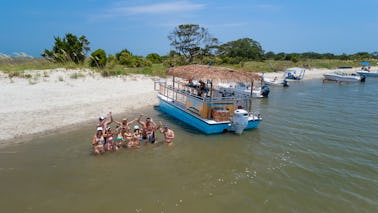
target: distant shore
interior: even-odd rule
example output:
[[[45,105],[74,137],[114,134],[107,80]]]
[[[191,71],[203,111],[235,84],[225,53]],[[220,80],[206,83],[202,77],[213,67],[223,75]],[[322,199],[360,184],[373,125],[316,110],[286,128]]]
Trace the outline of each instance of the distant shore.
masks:
[[[110,111],[114,114],[119,114],[127,112],[136,111],[141,108],[156,105],[158,102],[154,88],[153,82],[156,77],[152,77],[140,75],[109,77],[104,78],[99,74],[89,70],[52,69],[50,70],[34,70],[26,73],[30,73],[29,78],[24,78],[16,77],[10,78],[0,71],[0,113],[2,129],[0,133],[0,147],[6,145],[11,144],[30,135],[42,133],[48,131],[52,131],[90,121],[95,123],[98,116],[105,116]],[[324,73],[332,71],[327,69],[312,69],[306,71],[304,80],[314,79],[318,79],[322,78]],[[269,77],[282,76],[284,72],[273,72],[264,74]],[[342,71],[350,73],[357,71],[359,68],[343,69]]]

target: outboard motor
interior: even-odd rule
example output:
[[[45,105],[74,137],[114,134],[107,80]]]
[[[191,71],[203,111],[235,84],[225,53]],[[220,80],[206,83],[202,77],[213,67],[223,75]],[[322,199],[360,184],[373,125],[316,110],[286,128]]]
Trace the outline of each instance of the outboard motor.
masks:
[[[234,111],[233,122],[232,126],[231,127],[232,130],[236,132],[235,133],[241,134],[246,127],[247,127],[248,123],[248,113],[246,110],[242,109],[238,109]]]
[[[268,85],[263,85],[261,88],[261,95],[265,98],[267,98],[270,92],[270,89]]]

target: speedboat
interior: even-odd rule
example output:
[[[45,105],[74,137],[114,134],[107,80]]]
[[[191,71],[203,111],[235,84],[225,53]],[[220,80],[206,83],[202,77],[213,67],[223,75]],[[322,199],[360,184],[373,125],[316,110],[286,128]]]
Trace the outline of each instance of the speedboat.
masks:
[[[337,81],[338,82],[365,82],[366,76],[362,76],[352,73],[354,74],[347,74],[349,73],[334,71],[336,72],[327,73],[323,74],[325,80]]]
[[[290,81],[296,81],[304,79],[305,69],[297,67],[292,67],[294,68],[289,68],[284,71],[283,79]]]
[[[274,77],[276,78],[270,79],[272,78],[267,78],[263,76],[263,81],[265,84],[273,86],[288,87],[289,85],[286,79],[282,78]]]
[[[239,95],[250,96],[251,94],[251,85],[245,84],[240,82],[238,83],[219,83],[218,86],[220,92],[222,93],[224,97],[231,96],[241,96]],[[261,86],[253,86],[252,89],[252,98],[267,98],[270,92],[270,89],[268,85],[265,85]]]
[[[361,69],[362,70],[355,72],[361,76],[370,77],[378,77],[378,70],[374,71],[371,70],[371,66],[369,62],[364,61],[362,62],[361,63]]]
[[[366,70],[363,70],[355,72],[361,76],[370,77],[378,77],[378,71],[372,71],[368,70],[370,71]]]

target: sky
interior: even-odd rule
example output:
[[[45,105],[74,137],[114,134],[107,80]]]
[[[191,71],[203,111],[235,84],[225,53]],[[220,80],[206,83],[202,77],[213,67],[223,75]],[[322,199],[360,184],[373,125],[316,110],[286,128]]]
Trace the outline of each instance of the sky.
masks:
[[[167,37],[179,24],[197,24],[207,29],[212,36],[218,38],[221,43],[225,43],[243,38],[250,38],[260,43],[264,51],[295,53],[309,52],[343,54],[351,54],[359,52],[378,52],[378,0],[243,0],[181,0],[177,1],[167,0],[158,1],[146,0],[130,0],[126,1],[110,0],[0,0],[0,53],[15,56],[21,52],[37,57],[46,49],[52,49],[54,42],[54,37],[64,37],[66,33],[72,33],[78,36],[85,35],[90,42],[91,51],[101,48],[105,50],[107,54],[114,54],[124,49],[128,49],[135,55],[145,56],[150,53],[167,54],[173,49]]]

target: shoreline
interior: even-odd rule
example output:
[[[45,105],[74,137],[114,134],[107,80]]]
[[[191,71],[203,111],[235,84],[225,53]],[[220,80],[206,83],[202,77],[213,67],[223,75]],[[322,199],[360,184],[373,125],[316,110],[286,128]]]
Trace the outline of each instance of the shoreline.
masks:
[[[0,148],[13,144],[23,143],[33,138],[55,133],[72,129],[84,124],[96,123],[99,116],[105,116],[111,111],[113,115],[118,117],[145,107],[156,105],[158,101],[154,90],[153,81],[158,78],[142,75],[103,77],[100,74],[90,70],[76,70],[60,68],[60,69],[41,70],[25,71],[26,74],[30,74],[31,78],[20,78],[18,77],[10,78],[0,71],[0,117],[2,120],[2,130],[0,133]],[[305,75],[303,80],[321,79],[324,73],[334,71],[326,69],[311,69],[306,71]],[[265,73],[265,76],[272,78],[276,76],[281,77],[284,72],[273,72],[271,73]],[[361,68],[353,68],[351,69],[342,69],[343,72],[352,73]],[[374,71],[378,67],[372,67]]]
[[[78,70],[54,69],[50,70],[38,70],[30,72],[34,75],[30,78],[10,78],[0,72],[0,117],[2,120],[2,130],[0,133],[0,147],[4,147],[10,144],[26,142],[28,138],[53,133],[62,129],[67,129],[76,127],[81,124],[90,122],[96,123],[99,116],[105,116],[111,111],[114,115],[118,115],[137,110],[144,107],[156,105],[157,101],[155,92],[153,86],[154,77],[139,75],[108,77],[104,78],[98,73],[88,70],[78,72]]]

